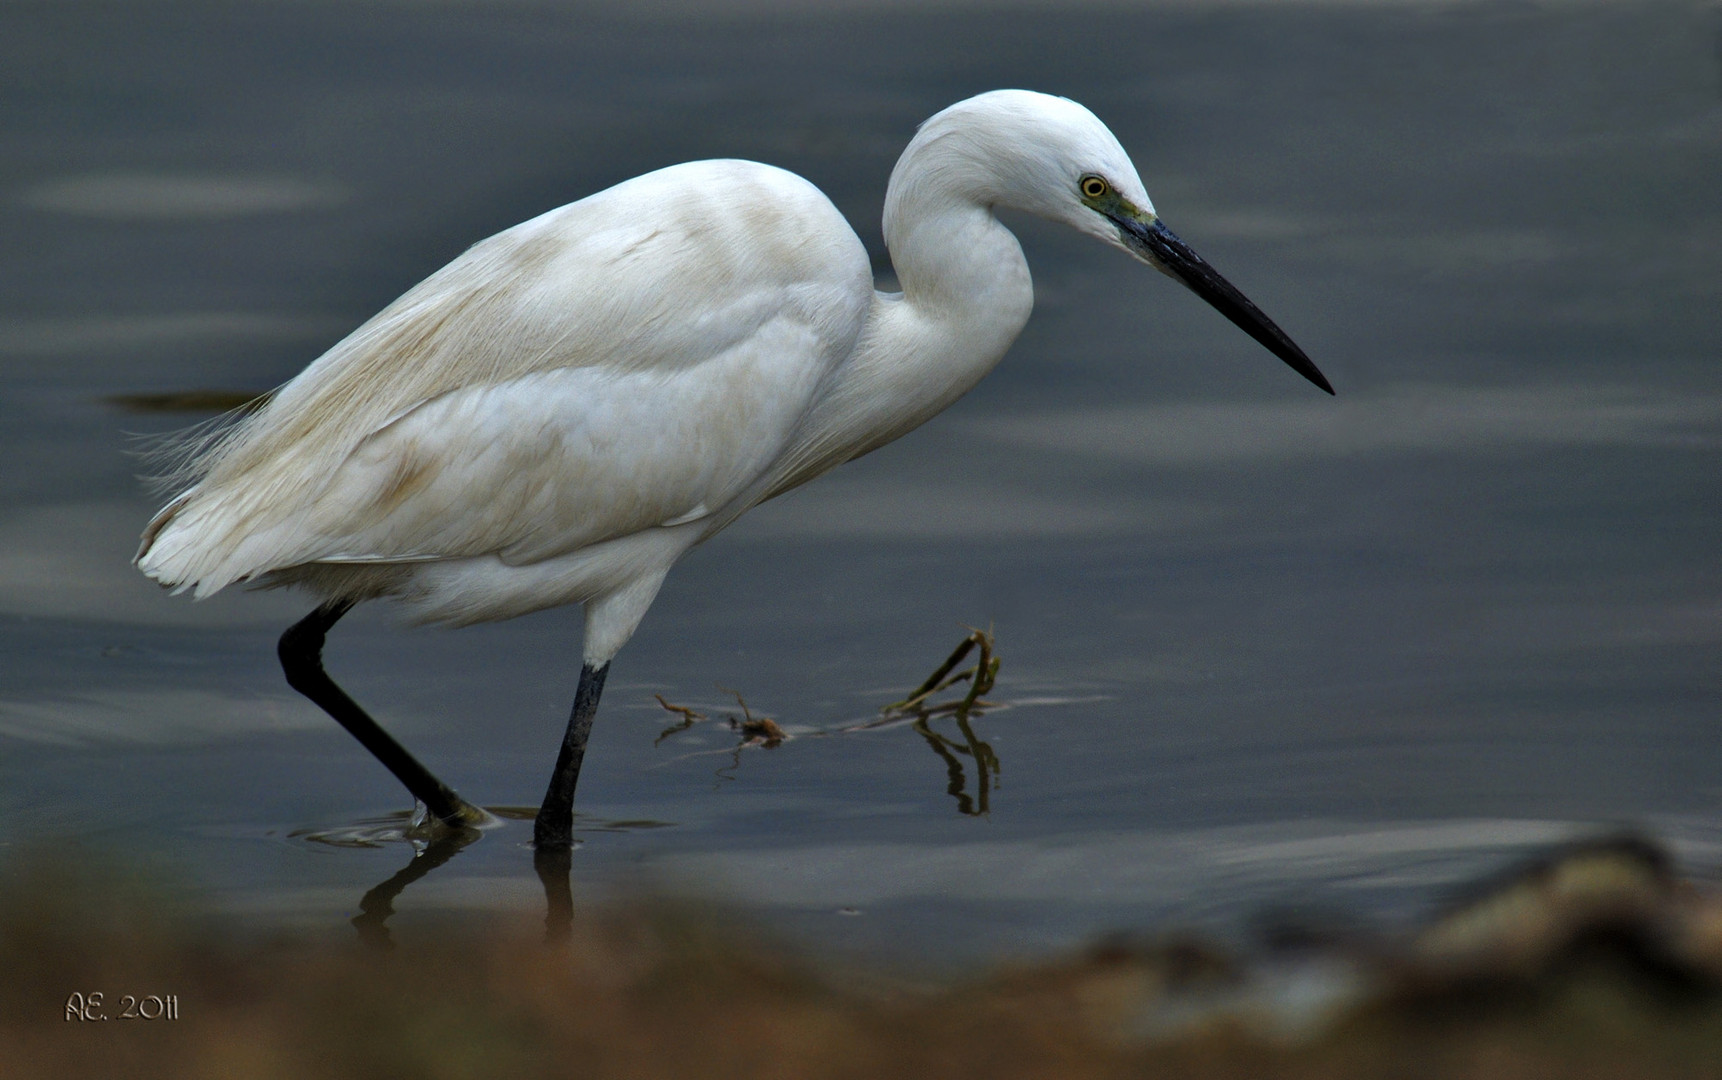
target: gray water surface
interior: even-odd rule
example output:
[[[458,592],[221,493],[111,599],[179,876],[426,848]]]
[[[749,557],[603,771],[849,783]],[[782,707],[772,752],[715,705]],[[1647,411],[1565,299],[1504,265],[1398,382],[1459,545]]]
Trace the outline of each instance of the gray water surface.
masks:
[[[405,794],[347,735],[282,684],[273,642],[307,600],[234,591],[197,605],[162,593],[127,565],[155,501],[138,482],[127,434],[168,432],[209,413],[137,411],[140,395],[259,392],[285,380],[390,299],[486,234],[650,168],[709,155],[761,159],[807,175],[848,214],[890,284],[877,222],[890,165],[920,119],[967,94],[1007,85],[1064,93],[1095,109],[1132,152],[1163,218],[1300,342],[1340,391],[1329,400],[1172,282],[1080,237],[1014,218],[1036,278],[1037,311],[1014,351],[980,388],[920,431],[752,514],[681,564],[612,673],[580,786],[576,898],[647,886],[727,899],[818,945],[943,961],[1024,953],[1110,930],[1189,924],[1234,931],[1267,910],[1317,910],[1391,926],[1516,853],[1626,823],[1668,836],[1699,873],[1722,861],[1717,460],[1722,437],[1722,15],[1712,4],[1209,6],[658,12],[629,21],[553,4],[61,4],[0,7],[0,685],[0,843],[65,845],[166,868],[207,904],[248,924],[342,935],[363,894],[411,861],[411,847],[314,843],[405,810]],[[530,806],[540,797],[579,671],[579,612],[569,609],[457,632],[401,629],[379,605],[345,619],[329,640],[330,672],[467,798],[489,806]],[[902,724],[844,734],[921,680],[971,626],[992,626],[1004,662],[992,710],[971,724],[999,761],[980,814],[975,760]],[[526,825],[508,822],[397,897],[397,930],[437,915],[541,909]],[[730,687],[792,735],[782,746],[742,748],[720,717],[736,711]],[[671,717],[654,693],[714,718],[653,745]]]

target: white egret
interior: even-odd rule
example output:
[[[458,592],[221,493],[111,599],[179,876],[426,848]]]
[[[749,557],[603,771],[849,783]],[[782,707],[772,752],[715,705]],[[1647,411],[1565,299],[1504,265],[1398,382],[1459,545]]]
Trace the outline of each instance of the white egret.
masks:
[[[1333,390],[1307,357],[1278,327],[1161,223],[1127,153],[1095,115],[1069,99],[1006,89],[959,102],[922,123],[889,178],[882,225],[902,293],[877,293],[864,246],[829,200],[802,177],[739,159],[691,162],[643,175],[484,239],[374,316],[213,442],[198,448],[179,477],[183,490],[148,523],[135,563],[155,581],[202,598],[236,582],[307,587],[322,604],[282,636],[279,653],[289,682],[349,729],[440,819],[457,824],[478,814],[380,728],[323,672],[324,633],[357,602],[389,596],[417,622],[466,625],[575,602],[585,604],[583,666],[568,727],[534,833],[541,850],[570,845],[575,783],[609,663],[635,630],[675,561],[752,507],[904,434],[949,406],[997,365],[1029,316],[1034,294],[1018,241],[993,215],[1002,206],[1061,222],[1125,251],[1183,283],[1319,388]]]

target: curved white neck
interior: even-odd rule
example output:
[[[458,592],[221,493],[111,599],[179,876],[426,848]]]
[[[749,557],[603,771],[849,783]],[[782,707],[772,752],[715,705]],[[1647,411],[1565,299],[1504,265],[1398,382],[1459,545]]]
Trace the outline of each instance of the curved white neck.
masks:
[[[963,197],[886,205],[900,214],[886,221],[887,243],[903,293],[876,294],[862,339],[819,411],[834,421],[830,450],[844,450],[844,461],[896,439],[936,415],[977,384],[1000,361],[1026,322],[1034,303],[1031,275],[1017,240],[986,207]]]
[[[977,384],[1002,358],[1026,322],[1033,305],[1032,279],[1016,237],[997,220],[990,208],[964,198],[948,198],[936,203],[893,207],[910,220],[887,221],[887,242],[902,290],[901,299],[878,297],[857,360],[876,369],[874,377],[885,377],[898,405],[914,415],[911,427],[927,420]],[[898,426],[890,438],[909,429]]]
[[[787,453],[763,497],[779,494],[904,435],[947,408],[996,366],[1026,323],[1034,302],[1031,277],[1019,243],[975,193],[930,182],[926,173],[904,185],[900,166],[887,193],[884,228],[902,294],[875,293],[860,340],[802,425],[808,437]]]

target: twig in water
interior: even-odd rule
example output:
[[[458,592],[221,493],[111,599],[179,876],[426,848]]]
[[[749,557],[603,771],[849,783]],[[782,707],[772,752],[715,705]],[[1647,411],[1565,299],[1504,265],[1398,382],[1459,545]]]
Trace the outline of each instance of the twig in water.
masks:
[[[664,709],[670,712],[678,714],[682,717],[680,722],[664,729],[653,742],[655,747],[671,735],[684,731],[693,726],[696,722],[706,719],[704,715],[690,708],[673,704],[664,699],[662,695],[654,694],[655,698]]]

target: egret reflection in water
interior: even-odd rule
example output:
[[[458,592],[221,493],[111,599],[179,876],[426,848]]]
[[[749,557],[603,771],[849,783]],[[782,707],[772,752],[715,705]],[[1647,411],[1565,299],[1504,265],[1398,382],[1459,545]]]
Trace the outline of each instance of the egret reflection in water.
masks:
[[[385,951],[395,948],[388,922],[396,913],[394,902],[410,887],[443,867],[482,837],[485,832],[505,822],[531,822],[536,814],[536,807],[489,806],[483,809],[497,825],[484,828],[473,827],[451,828],[425,815],[422,806],[413,812],[397,812],[347,826],[294,831],[292,838],[339,848],[372,848],[404,843],[412,853],[408,862],[362,895],[358,903],[359,913],[349,921],[365,944]],[[547,941],[565,941],[573,924],[572,847],[552,852],[535,853],[535,869],[544,890]],[[576,815],[577,832],[625,832],[666,827],[672,823],[647,820],[608,820]]]
[[[386,922],[394,913],[393,902],[405,889],[445,864],[467,846],[479,838],[479,830],[470,829],[444,829],[421,849],[415,844],[412,858],[407,864],[384,881],[366,892],[359,902],[360,913],[350,921],[366,944],[386,950],[395,946]]]
[[[992,690],[1001,666],[990,631],[972,630],[937,669],[904,698],[883,707],[877,719],[816,734],[843,735],[907,724],[922,738],[946,766],[947,790],[963,816],[985,816],[1000,772],[999,756],[976,733],[971,723],[993,705],[980,696]],[[292,838],[335,848],[368,849],[405,843],[413,853],[406,864],[363,894],[351,923],[365,944],[387,951],[395,946],[387,921],[395,915],[395,902],[407,889],[442,868],[491,829],[534,820],[536,807],[485,806],[488,827],[449,827],[426,814],[422,806],[413,812],[397,812],[343,826],[295,830]],[[534,852],[535,871],[544,890],[546,937],[551,942],[567,940],[574,921],[573,846]],[[791,738],[772,717],[755,713],[740,693],[730,689],[742,714],[722,718],[738,740],[732,748],[694,752],[727,755],[730,763],[716,771],[720,780],[734,780],[744,749],[775,749]],[[680,719],[658,733],[655,746],[710,719],[705,713],[654,695],[660,706]],[[647,820],[607,820],[576,815],[576,833],[623,832],[665,827],[672,823]],[[961,740],[942,734],[933,724],[954,721]],[[970,792],[963,758],[974,763],[975,791]],[[940,702],[939,694],[961,687],[961,696]],[[973,652],[979,652],[975,664],[958,671],[958,666]]]

